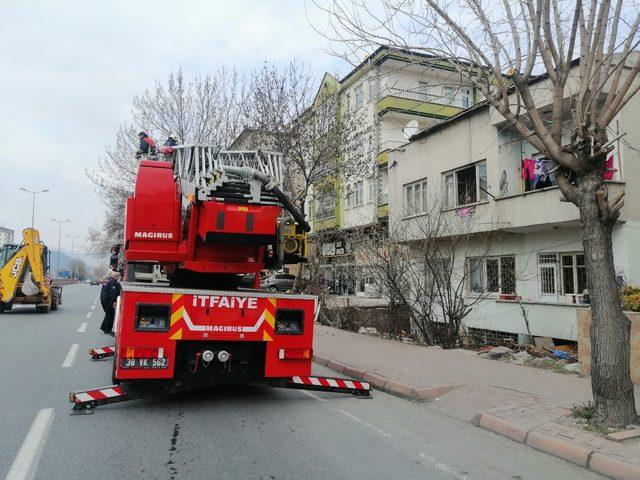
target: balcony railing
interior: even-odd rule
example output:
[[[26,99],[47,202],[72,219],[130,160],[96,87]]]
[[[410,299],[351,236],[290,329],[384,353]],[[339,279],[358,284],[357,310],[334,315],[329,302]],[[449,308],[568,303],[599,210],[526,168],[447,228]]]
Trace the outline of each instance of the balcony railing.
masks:
[[[467,108],[473,105],[473,100],[470,98],[452,98],[439,95],[434,95],[430,93],[413,90],[402,89],[393,87],[386,87],[381,90],[379,98],[381,99],[387,96],[393,96],[406,99],[413,100],[420,102],[431,103],[461,108]]]

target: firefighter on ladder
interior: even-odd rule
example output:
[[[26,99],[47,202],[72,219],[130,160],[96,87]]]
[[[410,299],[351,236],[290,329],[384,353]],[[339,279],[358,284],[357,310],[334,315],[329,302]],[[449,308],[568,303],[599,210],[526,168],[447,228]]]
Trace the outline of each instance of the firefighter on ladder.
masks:
[[[136,154],[136,158],[144,157],[151,158],[155,158],[157,152],[155,142],[146,132],[142,131],[138,134],[139,140],[140,138],[139,148]]]

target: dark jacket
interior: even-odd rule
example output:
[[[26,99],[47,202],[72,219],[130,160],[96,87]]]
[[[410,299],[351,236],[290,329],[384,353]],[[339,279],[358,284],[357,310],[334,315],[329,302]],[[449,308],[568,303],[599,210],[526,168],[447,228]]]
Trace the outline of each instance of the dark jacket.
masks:
[[[100,296],[100,300],[102,304],[111,304],[115,303],[117,299],[120,294],[121,288],[119,283],[114,277],[109,277],[105,284],[102,287]]]
[[[144,154],[147,155],[152,154],[152,155],[156,153],[156,146],[154,140],[150,137],[146,136],[148,137],[141,138],[139,146],[140,151]]]
[[[177,140],[172,137],[168,137],[166,141],[164,142],[164,146],[174,146],[178,145],[178,144]]]

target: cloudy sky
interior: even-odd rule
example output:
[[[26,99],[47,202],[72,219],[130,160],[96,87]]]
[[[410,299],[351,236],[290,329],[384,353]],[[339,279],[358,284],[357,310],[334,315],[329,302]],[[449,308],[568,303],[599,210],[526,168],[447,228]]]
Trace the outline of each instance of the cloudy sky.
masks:
[[[221,64],[234,65],[243,70],[253,69],[266,60],[284,64],[294,57],[308,64],[318,76],[325,71],[346,72],[350,67],[323,52],[326,42],[307,22],[318,15],[311,3],[302,0],[130,1],[10,1],[2,6],[3,25],[0,33],[0,225],[15,229],[18,241],[22,228],[29,226],[31,218],[31,196],[18,189],[23,187],[33,190],[49,188],[50,192],[38,195],[36,206],[36,224],[44,241],[55,250],[58,239],[58,227],[50,218],[71,219],[63,228],[63,250],[70,250],[71,240],[65,235],[77,235],[76,245],[84,242],[88,226],[101,224],[104,211],[84,170],[93,168],[116,132],[119,123],[130,118],[131,98],[181,66],[187,75],[208,72]]]

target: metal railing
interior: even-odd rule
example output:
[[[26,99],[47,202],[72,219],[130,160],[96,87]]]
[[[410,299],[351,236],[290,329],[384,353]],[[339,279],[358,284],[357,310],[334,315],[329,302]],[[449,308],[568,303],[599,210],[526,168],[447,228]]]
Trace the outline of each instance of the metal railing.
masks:
[[[460,108],[467,108],[473,105],[473,101],[470,97],[466,103],[463,98],[457,97],[452,98],[441,95],[435,95],[430,93],[417,90],[410,90],[393,87],[385,87],[380,92],[379,98],[381,99],[387,96],[393,96],[406,99],[443,105],[452,106]]]

